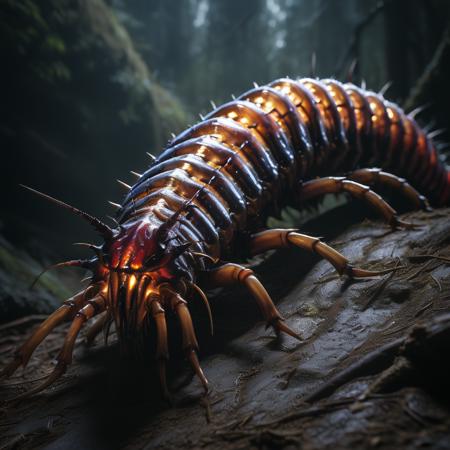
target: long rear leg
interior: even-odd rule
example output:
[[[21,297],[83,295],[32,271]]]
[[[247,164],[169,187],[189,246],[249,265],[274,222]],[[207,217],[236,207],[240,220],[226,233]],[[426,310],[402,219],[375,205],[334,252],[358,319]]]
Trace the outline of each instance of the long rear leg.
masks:
[[[431,209],[427,199],[409,184],[406,180],[391,173],[385,172],[378,168],[365,168],[356,170],[348,174],[346,178],[371,187],[388,187],[406,197],[416,209],[422,209],[428,211]]]
[[[346,274],[351,277],[361,278],[382,275],[391,271],[391,269],[380,271],[371,271],[353,267],[345,256],[323,242],[318,238],[298,233],[296,230],[288,229],[273,229],[254,234],[250,238],[250,254],[253,256],[272,249],[297,247],[305,249],[315,253],[319,255],[331,263],[340,275]]]
[[[373,191],[367,186],[348,179],[345,177],[324,177],[306,182],[301,185],[299,192],[299,200],[303,202],[326,194],[346,192],[353,196],[366,202],[374,207],[378,212],[393,229],[401,228],[410,229],[418,226],[411,223],[400,220],[395,209],[390,206],[382,197]]]

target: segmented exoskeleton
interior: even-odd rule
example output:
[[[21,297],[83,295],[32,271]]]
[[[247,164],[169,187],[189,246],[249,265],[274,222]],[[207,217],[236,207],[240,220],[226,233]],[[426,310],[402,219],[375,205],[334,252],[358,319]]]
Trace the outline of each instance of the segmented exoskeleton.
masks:
[[[156,353],[163,392],[167,394],[165,363],[168,357],[166,315],[171,309],[179,319],[184,350],[206,390],[208,385],[197,358],[198,345],[187,303],[194,295],[201,296],[210,311],[208,301],[202,289],[238,283],[244,285],[257,302],[269,326],[299,339],[299,335],[285,323],[268,294],[251,269],[232,263],[233,259],[247,257],[280,247],[300,247],[319,254],[330,262],[339,273],[354,277],[368,277],[383,273],[352,267],[345,257],[318,239],[291,229],[265,229],[266,219],[288,203],[302,207],[305,202],[328,193],[346,192],[372,205],[394,229],[414,226],[398,218],[395,210],[370,188],[386,185],[400,192],[417,208],[428,208],[427,200],[417,190],[424,193],[433,205],[448,205],[450,198],[450,175],[441,162],[430,137],[417,126],[412,114],[407,115],[396,105],[385,100],[382,95],[333,80],[300,79],[295,80],[284,78],[251,90],[230,102],[215,109],[200,122],[174,138],[132,187],[125,185],[129,190],[117,213],[117,227],[111,228],[92,216],[44,194],[40,194],[80,215],[91,223],[105,240],[100,246],[88,245],[96,254],[92,259],[68,261],[59,265],[82,267],[93,271],[90,286],[68,300],[44,322],[15,354],[15,358],[2,372],[9,376],[21,365],[26,365],[34,350],[56,325],[66,320],[72,321],[54,370],[47,380],[28,394],[42,390],[64,373],[71,360],[75,341],[83,325],[95,316],[100,316],[87,333],[89,341],[113,321],[122,343],[127,347],[138,345],[146,327],[155,327],[157,339]],[[398,176],[408,177],[410,184]]]

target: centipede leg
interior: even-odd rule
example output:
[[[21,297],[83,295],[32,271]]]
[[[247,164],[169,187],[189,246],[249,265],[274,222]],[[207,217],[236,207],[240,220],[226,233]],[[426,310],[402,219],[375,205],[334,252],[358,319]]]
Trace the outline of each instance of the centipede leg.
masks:
[[[198,378],[200,379],[206,393],[209,391],[209,384],[199,363],[197,355],[198,348],[199,348],[191,316],[187,307],[187,303],[181,296],[181,295],[170,289],[166,289],[163,294],[165,298],[169,300],[169,303],[179,319],[182,335],[182,343],[185,354]]]
[[[371,190],[368,186],[349,180],[344,177],[324,177],[306,182],[302,184],[299,194],[299,198],[301,202],[307,201],[320,196],[331,193],[337,193],[346,192],[354,197],[362,200],[373,206],[393,229],[401,228],[406,229],[412,229],[418,226],[416,225],[399,219],[396,210],[391,207],[382,197]]]
[[[23,399],[40,392],[48,387],[64,374],[67,368],[72,363],[72,356],[75,342],[84,323],[96,315],[99,314],[105,310],[106,306],[105,298],[101,295],[98,295],[87,302],[87,304],[77,312],[66,335],[62,348],[56,359],[57,361],[57,365],[45,381],[36,387],[24,393],[13,398],[9,401],[15,401]]]
[[[158,300],[151,301],[151,303],[149,308],[156,325],[157,336],[156,359],[157,359],[160,382],[163,390],[163,394],[165,398],[169,398],[169,393],[166,376],[166,363],[169,358],[168,346],[167,327],[165,315],[165,312]]]
[[[54,328],[68,319],[77,311],[84,306],[88,299],[89,289],[84,290],[67,300],[41,324],[25,342],[22,346],[17,349],[14,354],[14,359],[4,368],[0,374],[0,378],[5,377],[10,377],[17,369],[20,366],[26,367],[29,360],[37,346],[49,335]]]
[[[207,283],[212,287],[218,287],[233,284],[241,284],[245,285],[255,299],[266,321],[267,326],[272,326],[277,334],[283,332],[301,341],[301,337],[284,323],[284,319],[275,306],[270,296],[262,284],[255,276],[252,270],[236,264],[228,263],[207,272]]]
[[[250,254],[253,256],[272,249],[297,247],[305,249],[315,253],[319,255],[331,263],[340,275],[345,274],[351,277],[361,278],[382,275],[391,271],[390,269],[381,271],[373,271],[352,267],[347,258],[336,250],[324,243],[318,238],[298,233],[296,230],[288,229],[271,229],[252,235],[250,239]]]
[[[395,175],[381,170],[377,168],[366,168],[354,171],[347,175],[348,179],[371,187],[373,186],[388,187],[405,196],[416,209],[422,209],[428,211],[431,209],[427,199],[409,184],[406,180]]]
[[[102,331],[105,327],[105,326],[111,318],[111,315],[108,310],[102,313],[102,314],[97,320],[88,330],[86,333],[86,346],[92,346],[96,338]]]

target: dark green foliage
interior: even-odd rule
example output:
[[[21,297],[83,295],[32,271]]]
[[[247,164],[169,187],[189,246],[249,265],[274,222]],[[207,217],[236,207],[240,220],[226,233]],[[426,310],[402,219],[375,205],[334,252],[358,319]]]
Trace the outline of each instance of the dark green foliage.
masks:
[[[112,9],[101,0],[22,0],[3,2],[0,6],[0,42],[4,63],[0,75],[0,83],[3,89],[0,128],[2,151],[6,153],[4,174],[2,180],[8,192],[2,208],[8,232],[16,239],[30,235],[28,221],[32,218],[45,236],[57,236],[54,247],[61,248],[69,244],[65,231],[71,230],[72,236],[76,235],[79,224],[76,220],[19,192],[18,183],[29,184],[75,203],[98,214],[112,214],[105,204],[108,199],[119,201],[123,192],[116,187],[115,179],[126,175],[130,169],[142,170],[148,162],[146,151],[158,153],[173,131],[180,131],[187,123],[186,114],[176,99],[156,82],[151,71],[135,48],[132,40]]]

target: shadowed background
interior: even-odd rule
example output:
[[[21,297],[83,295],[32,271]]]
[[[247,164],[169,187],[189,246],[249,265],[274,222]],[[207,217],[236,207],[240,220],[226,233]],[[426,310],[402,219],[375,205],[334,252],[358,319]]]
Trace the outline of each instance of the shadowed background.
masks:
[[[3,63],[1,72],[0,138],[2,154],[2,178],[1,234],[10,243],[7,257],[12,258],[17,249],[29,251],[38,261],[53,262],[86,254],[71,242],[97,239],[92,231],[79,219],[20,188],[18,183],[24,183],[62,199],[102,218],[115,212],[106,200],[120,203],[124,192],[115,180],[119,178],[131,184],[135,181],[129,171],[143,172],[149,162],[146,152],[159,154],[173,131],[177,133],[211,109],[210,100],[220,104],[250,88],[253,82],[264,83],[281,76],[334,76],[345,81],[353,65],[352,81],[359,84],[365,81],[370,89],[379,90],[387,81],[392,83],[386,95],[410,110],[421,105],[427,105],[419,120],[431,130],[447,128],[450,99],[449,1],[443,0],[332,1],[328,0],[29,0],[3,0],[0,5],[0,45]],[[10,269],[12,261],[3,254],[2,265]],[[450,135],[445,131],[438,139],[448,143]]]

